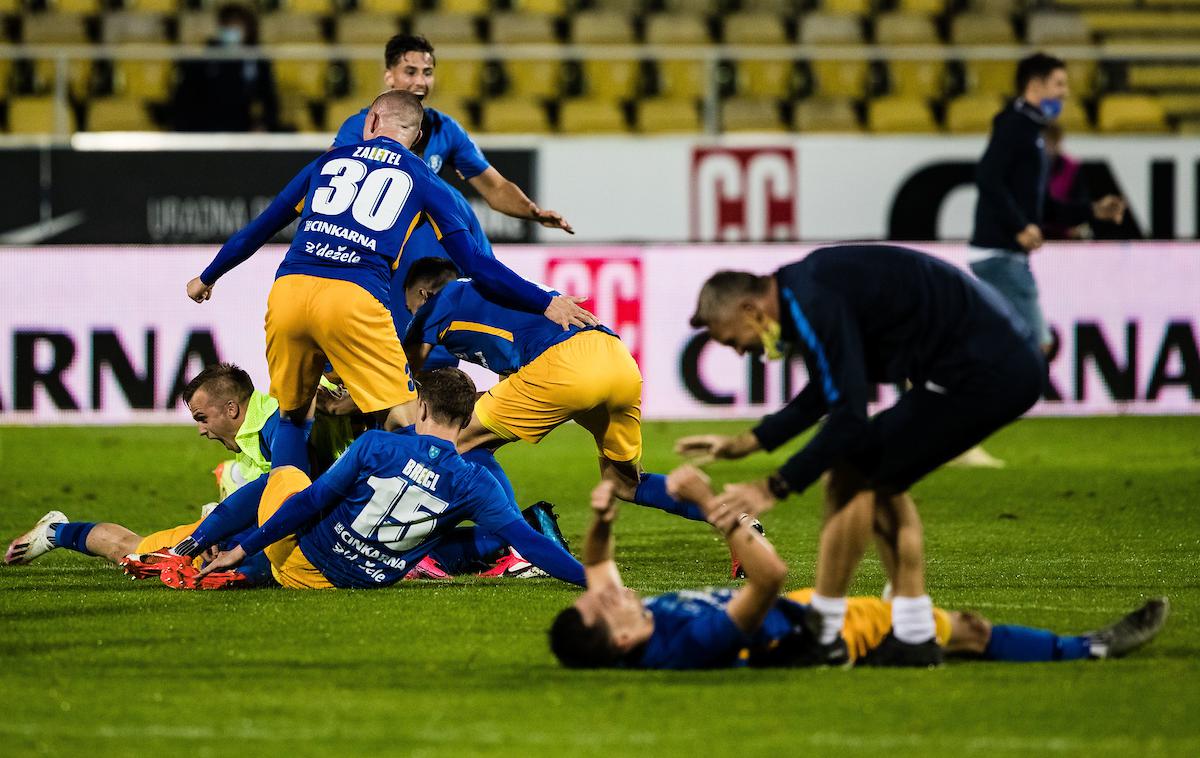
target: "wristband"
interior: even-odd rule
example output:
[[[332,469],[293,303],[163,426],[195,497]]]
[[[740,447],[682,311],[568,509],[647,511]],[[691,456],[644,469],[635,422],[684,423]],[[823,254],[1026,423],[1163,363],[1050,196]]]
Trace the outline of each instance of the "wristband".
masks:
[[[767,482],[767,487],[771,495],[777,500],[785,500],[791,493],[791,488],[780,472],[776,471],[769,476]]]

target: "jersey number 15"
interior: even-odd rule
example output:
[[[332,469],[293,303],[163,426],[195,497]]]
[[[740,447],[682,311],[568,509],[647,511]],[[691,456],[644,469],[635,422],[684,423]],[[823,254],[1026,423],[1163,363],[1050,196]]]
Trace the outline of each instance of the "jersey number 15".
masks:
[[[375,494],[354,520],[351,526],[352,530],[366,539],[382,543],[395,552],[404,552],[417,546],[436,526],[438,516],[449,507],[449,503],[434,496],[422,488],[400,477],[391,478],[371,477],[367,482]]]
[[[393,227],[414,185],[410,175],[398,169],[383,167],[369,170],[362,161],[346,158],[337,158],[324,163],[320,173],[330,177],[328,185],[317,188],[313,194],[311,208],[314,213],[337,217],[350,208],[354,220],[366,228],[381,232]]]

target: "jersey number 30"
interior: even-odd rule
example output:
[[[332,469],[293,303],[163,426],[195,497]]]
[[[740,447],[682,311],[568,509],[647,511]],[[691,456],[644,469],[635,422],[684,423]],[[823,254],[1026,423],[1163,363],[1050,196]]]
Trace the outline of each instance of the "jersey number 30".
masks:
[[[449,503],[434,496],[422,488],[402,478],[389,478],[371,477],[367,483],[374,491],[372,498],[355,519],[351,526],[354,532],[369,540],[381,542],[394,552],[404,552],[417,546],[436,527],[437,517],[449,507]]]
[[[377,168],[370,171],[362,161],[346,158],[337,158],[324,163],[320,174],[330,176],[329,185],[314,190],[311,208],[313,212],[330,216],[337,216],[350,209],[355,220],[364,227],[376,231],[385,231],[394,225],[414,185],[410,175],[396,168]]]

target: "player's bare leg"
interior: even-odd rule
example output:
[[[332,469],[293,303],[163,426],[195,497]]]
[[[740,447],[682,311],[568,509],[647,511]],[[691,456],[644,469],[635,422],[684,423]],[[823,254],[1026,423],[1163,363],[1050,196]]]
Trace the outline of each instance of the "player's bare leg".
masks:
[[[885,566],[894,596],[918,597],[925,594],[923,542],[923,527],[913,499],[906,493],[895,495],[879,492],[876,496],[876,543]],[[886,528],[881,532],[881,522]],[[891,557],[884,557],[886,552]]]
[[[418,410],[418,402],[414,400],[393,407],[387,413],[384,423],[384,430],[391,431],[415,424],[417,420]]]
[[[510,441],[501,437],[485,426],[480,420],[477,414],[473,413],[468,426],[463,430],[458,439],[457,447],[460,454],[464,454],[470,450],[483,446],[494,450]]]
[[[642,471],[639,462],[620,462],[601,456],[599,460],[601,479],[613,483],[613,495],[621,500],[628,502],[634,502]]]
[[[107,559],[113,562],[119,562],[121,558],[136,552],[139,545],[142,540],[142,536],[120,525],[112,523],[99,523],[88,534],[86,540],[86,546],[89,552]]]

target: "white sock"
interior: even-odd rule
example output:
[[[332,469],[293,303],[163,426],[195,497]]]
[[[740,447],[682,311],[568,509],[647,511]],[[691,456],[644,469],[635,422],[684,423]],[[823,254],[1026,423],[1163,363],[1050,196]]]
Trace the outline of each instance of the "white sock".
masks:
[[[844,623],[847,605],[846,597],[832,598],[826,597],[814,592],[811,598],[810,605],[821,616],[822,624],[819,639],[820,644],[829,644],[834,642],[840,634]]]
[[[903,643],[921,644],[935,637],[935,625],[931,598],[927,594],[917,597],[896,596],[892,602],[892,629],[895,637]]]

